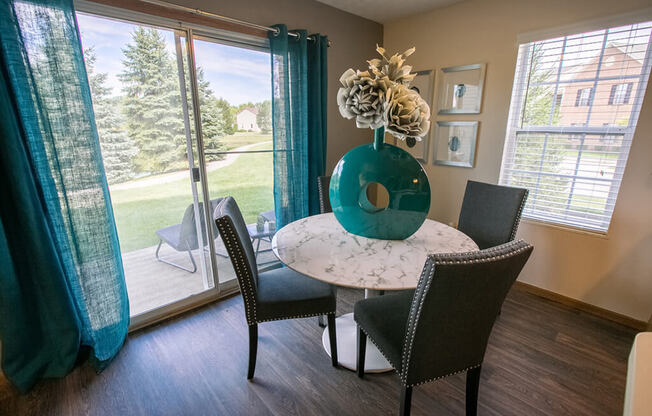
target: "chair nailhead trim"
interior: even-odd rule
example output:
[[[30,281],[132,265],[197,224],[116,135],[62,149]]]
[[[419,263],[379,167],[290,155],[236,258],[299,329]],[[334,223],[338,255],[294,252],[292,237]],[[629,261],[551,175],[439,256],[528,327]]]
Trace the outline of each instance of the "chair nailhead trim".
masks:
[[[417,287],[418,294],[416,290],[411,307],[410,316],[404,342],[402,362],[403,364],[401,374],[399,375],[404,384],[406,384],[411,354],[414,340],[416,333],[416,328],[423,305],[424,302],[434,275],[434,266],[432,262],[428,262],[429,264],[423,268]]]
[[[326,211],[326,205],[325,201],[324,194],[328,192],[328,189],[324,189],[324,184],[320,178],[317,179],[318,185],[318,192],[320,208],[320,213],[325,213]]]
[[[314,313],[312,314],[298,315],[281,317],[269,319],[257,320],[256,323],[267,322],[290,319],[306,318],[311,317],[325,315],[334,315],[335,313],[334,311],[330,311],[328,312]]]
[[[441,379],[470,370],[481,366],[481,364],[471,366],[459,371],[457,371],[444,375],[425,380],[417,383],[414,383],[409,385],[404,383],[405,387],[412,387],[417,386],[437,380]]]
[[[523,197],[514,223],[510,237],[510,241],[514,240],[516,237],[516,235],[522,214],[527,198],[529,194],[529,190],[526,189]]]
[[[320,210],[321,213],[323,213],[326,211],[325,206],[325,202],[323,196],[323,192],[320,188],[319,196]]]
[[[433,260],[436,265],[459,264],[470,264],[485,263],[500,259],[512,257],[530,248],[532,246],[521,239],[517,241],[512,241],[502,245],[479,251],[462,253],[450,253],[430,255],[429,258]]]
[[[248,325],[254,325],[257,321],[257,316],[255,296],[256,296],[252,281],[254,277],[249,265],[244,256],[244,249],[237,236],[234,225],[228,216],[220,216],[215,222],[232,262],[245,307],[246,317]]]

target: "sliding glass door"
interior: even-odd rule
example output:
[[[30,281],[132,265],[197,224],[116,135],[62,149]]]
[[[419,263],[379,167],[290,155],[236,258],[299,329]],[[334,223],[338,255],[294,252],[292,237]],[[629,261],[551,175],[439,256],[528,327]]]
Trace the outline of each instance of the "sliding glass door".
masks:
[[[202,132],[207,175],[208,190],[211,198],[231,196],[237,201],[248,227],[259,266],[266,266],[277,261],[271,250],[271,239],[275,231],[275,215],[274,211],[271,100],[270,52],[263,48],[233,43],[226,43],[222,40],[206,36],[193,35],[193,46],[199,92]],[[222,284],[236,277],[222,240],[217,236],[215,247],[219,280]]]
[[[200,29],[196,31],[179,24],[143,15],[126,14],[118,9],[88,5],[77,15],[82,39],[105,168],[117,225],[130,302],[132,325],[138,327],[237,290],[234,271],[213,220],[213,212],[219,198],[233,195],[243,212],[260,267],[276,261],[270,247],[275,228],[271,123],[271,77],[269,50],[262,41],[249,42]]]
[[[210,260],[212,232],[207,226],[213,223],[205,219],[213,212],[204,194],[201,150],[194,123],[195,114],[192,97],[192,76],[188,62],[186,32],[78,13],[78,18],[105,168],[115,215],[130,304],[130,314],[135,322],[152,319],[166,314],[180,302],[189,303],[199,295],[216,294],[214,266]]]

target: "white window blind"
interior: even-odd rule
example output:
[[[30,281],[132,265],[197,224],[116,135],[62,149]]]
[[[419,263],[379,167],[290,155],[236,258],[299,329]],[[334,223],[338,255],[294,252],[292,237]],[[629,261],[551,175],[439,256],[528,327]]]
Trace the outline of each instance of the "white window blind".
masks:
[[[608,229],[622,178],[651,68],[652,21],[522,44],[519,49],[500,177],[500,184],[529,188],[530,193],[522,215],[533,219],[603,232]]]

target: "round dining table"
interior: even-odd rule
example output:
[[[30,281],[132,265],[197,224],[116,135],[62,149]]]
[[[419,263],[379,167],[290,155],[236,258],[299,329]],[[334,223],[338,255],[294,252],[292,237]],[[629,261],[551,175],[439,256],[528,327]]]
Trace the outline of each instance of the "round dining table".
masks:
[[[278,230],[272,241],[272,250],[281,262],[291,269],[315,279],[338,286],[365,289],[365,297],[377,295],[382,291],[415,289],[428,254],[453,253],[475,251],[479,248],[470,237],[450,226],[431,220],[426,220],[416,233],[404,240],[382,240],[363,237],[349,233],[341,226],[332,213],[311,216],[295,221]],[[338,357],[340,365],[351,370],[356,370],[356,345],[357,329],[351,312],[336,318]],[[392,370],[391,366],[374,345],[367,339],[365,372],[383,372]],[[330,355],[330,345],[326,329],[321,339],[326,352]]]

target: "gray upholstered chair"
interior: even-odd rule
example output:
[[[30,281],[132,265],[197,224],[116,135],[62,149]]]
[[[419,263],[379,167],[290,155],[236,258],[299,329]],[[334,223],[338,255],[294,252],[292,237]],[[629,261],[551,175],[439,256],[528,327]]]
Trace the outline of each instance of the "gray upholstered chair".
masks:
[[[357,302],[354,307],[354,318],[358,326],[358,376],[363,378],[366,341],[367,335],[397,372],[401,384],[400,415],[409,415],[412,390],[413,386],[432,381],[461,372],[467,372],[466,395],[466,415],[475,415],[477,411],[477,400],[481,368],[489,336],[504,299],[531,254],[533,247],[524,241],[520,240],[485,250],[458,254],[441,254],[428,256],[416,289],[397,294],[370,298]]]
[[[468,181],[458,223],[458,229],[473,239],[481,250],[514,240],[522,212],[528,193],[527,189],[497,185],[473,181]]]
[[[329,189],[331,176],[319,176],[317,179],[318,189],[320,208],[320,213],[327,213],[332,212],[332,208],[330,203],[329,194]]]
[[[169,226],[156,231],[159,241],[155,254],[156,259],[159,261],[192,273],[196,272],[197,268],[194,258],[191,251],[199,248],[199,242],[195,220],[195,214],[194,205],[190,204],[185,211],[181,223]],[[164,242],[177,251],[187,251],[193,268],[189,268],[161,257],[160,252],[161,247]],[[208,244],[205,229],[205,225],[204,216],[200,215],[201,228],[203,231],[203,242],[204,246]],[[211,213],[222,199],[221,197],[210,201],[211,205]],[[199,202],[198,208],[200,213],[203,214],[203,203]],[[213,235],[217,238],[217,230],[213,224]]]
[[[234,268],[244,303],[246,319],[249,329],[249,359],[247,379],[253,378],[256,363],[258,324],[262,322],[324,315],[328,315],[328,326],[331,349],[332,366],[338,366],[336,337],[335,310],[336,305],[334,291],[329,285],[306,276],[285,267],[258,273],[255,254],[246,225],[236,202],[232,197],[227,197],[218,204],[214,214],[216,225],[223,240]]]

